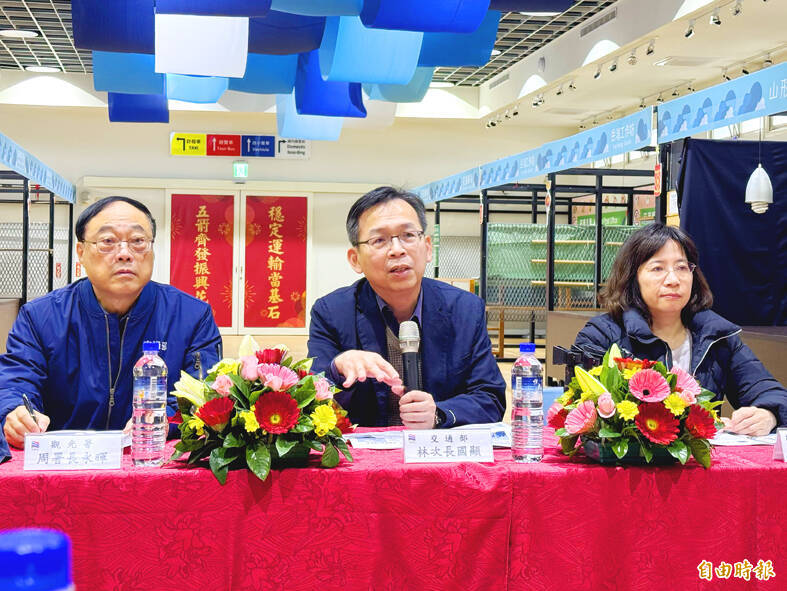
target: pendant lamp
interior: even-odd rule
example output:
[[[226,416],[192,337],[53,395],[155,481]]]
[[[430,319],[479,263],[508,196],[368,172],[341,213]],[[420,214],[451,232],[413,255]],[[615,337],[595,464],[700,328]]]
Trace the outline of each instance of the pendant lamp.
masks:
[[[773,190],[771,181],[761,162],[762,132],[762,125],[760,128],[760,136],[758,144],[758,165],[749,178],[746,186],[745,195],[745,203],[750,204],[752,211],[758,214],[764,214],[768,209],[770,204],[773,203]]]

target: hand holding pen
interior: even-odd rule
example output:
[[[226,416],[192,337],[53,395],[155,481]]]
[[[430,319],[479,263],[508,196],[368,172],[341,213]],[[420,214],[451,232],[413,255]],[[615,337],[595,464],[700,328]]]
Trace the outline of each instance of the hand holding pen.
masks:
[[[11,445],[18,448],[24,448],[24,435],[27,433],[37,433],[46,431],[50,422],[50,417],[35,410],[26,394],[22,394],[23,404],[17,407],[7,415],[3,429],[6,440]]]

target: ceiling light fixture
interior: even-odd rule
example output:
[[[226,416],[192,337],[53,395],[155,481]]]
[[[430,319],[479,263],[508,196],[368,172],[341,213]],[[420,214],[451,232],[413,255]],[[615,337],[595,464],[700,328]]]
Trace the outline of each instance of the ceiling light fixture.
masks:
[[[492,56],[496,56],[501,54],[501,50],[497,49],[493,49],[490,55]]]
[[[627,63],[632,66],[636,65],[637,61],[636,50],[632,50],[631,54],[627,57]]]
[[[568,88],[570,91],[574,91],[576,90],[576,86],[573,80],[569,83]]]
[[[722,76],[723,80],[728,81],[732,80],[731,79],[727,72],[727,68],[724,68],[722,72]]]
[[[687,29],[684,34],[684,37],[688,39],[694,36],[694,29],[695,21],[691,20]]]
[[[609,71],[612,72],[616,71],[617,67],[617,58],[615,58],[609,67]]]
[[[519,11],[519,15],[520,14],[524,16],[543,17],[556,16],[562,13],[556,11]]]
[[[773,62],[771,58],[770,54],[766,54],[765,58],[763,62],[763,67],[769,67],[773,65]]]
[[[563,94],[564,90],[562,85],[561,85],[556,92],[556,96],[560,96]]]
[[[17,39],[34,38],[39,36],[38,32],[30,30],[18,29],[4,29],[0,31],[0,36],[8,38]]]
[[[646,51],[646,55],[652,55],[655,51],[655,39],[652,39],[649,43],[647,48]]]
[[[735,5],[731,8],[731,12],[733,16],[737,16],[741,14],[742,10],[742,2],[739,0],[735,3]]]
[[[639,108],[642,109],[646,108],[646,105],[645,100],[646,99],[642,98],[639,105]]]
[[[449,88],[454,87],[454,83],[453,82],[443,81],[433,81],[429,83],[429,88]]]
[[[657,96],[656,102],[661,103],[665,102],[664,101],[662,94],[663,93],[659,93],[658,98]]]
[[[741,69],[742,74],[744,75],[748,75],[750,72],[746,66],[743,66]]]
[[[679,92],[677,88],[675,88],[672,93],[673,98],[674,97],[678,97],[680,93]]]
[[[689,84],[688,86],[687,84],[687,91],[692,93],[696,91],[696,89],[691,85],[693,84]]]
[[[716,8],[711,15],[709,21],[710,24],[716,26],[720,26],[721,24],[721,20],[719,14],[719,10],[720,9]]]
[[[519,113],[519,104],[517,103],[513,108],[512,112],[512,116],[517,116]]]
[[[25,69],[27,71],[37,73],[59,73],[62,71],[59,67],[47,66],[42,66],[26,66]]]
[[[599,65],[593,77],[596,80],[600,78],[601,74],[601,66]]]

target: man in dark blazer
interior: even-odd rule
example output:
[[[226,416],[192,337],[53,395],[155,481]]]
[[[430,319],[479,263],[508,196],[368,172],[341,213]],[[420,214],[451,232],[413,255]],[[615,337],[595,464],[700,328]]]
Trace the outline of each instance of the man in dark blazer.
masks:
[[[347,218],[347,233],[352,246],[348,251],[348,260],[352,268],[365,276],[351,286],[339,289],[316,301],[312,309],[308,348],[310,357],[314,357],[313,372],[325,371],[327,376],[346,389],[335,397],[348,412],[352,422],[365,426],[403,425],[408,428],[431,428],[500,421],[505,409],[505,383],[493,356],[487,331],[484,302],[473,294],[438,281],[423,278],[425,266],[432,258],[431,237],[425,234],[426,220],[424,205],[417,195],[387,187],[380,187],[361,197],[351,208]],[[397,338],[399,323],[412,319],[420,326],[421,390],[404,391],[400,375],[401,362]]]

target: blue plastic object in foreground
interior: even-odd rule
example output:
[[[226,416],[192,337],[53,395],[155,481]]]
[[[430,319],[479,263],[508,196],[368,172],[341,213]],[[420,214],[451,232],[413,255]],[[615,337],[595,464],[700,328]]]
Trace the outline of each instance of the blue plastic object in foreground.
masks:
[[[167,84],[166,95],[168,99],[177,100],[195,103],[213,103],[217,102],[228,87],[228,79],[225,77],[203,76],[197,76],[174,74],[167,74]]]
[[[272,0],[271,7],[274,10],[300,15],[315,16],[348,16],[360,14],[365,0],[320,0],[318,3],[313,0]]]
[[[333,117],[302,115],[297,112],[294,95],[288,95],[277,95],[276,107],[278,135],[283,138],[319,140],[335,141],[339,139],[344,119],[340,117]]]
[[[109,118],[111,122],[142,122],[169,123],[169,115],[167,99],[165,95],[151,94],[129,94],[110,92],[108,96],[108,106]]]
[[[482,21],[489,7],[489,0],[432,0],[428,2],[421,0],[364,0],[364,5],[360,15],[364,25],[371,28],[435,32],[469,33],[475,31]]]
[[[248,52],[253,53],[283,55],[309,52],[319,47],[321,42],[325,25],[325,18],[294,15],[282,12],[270,11],[266,17],[249,18],[249,29]]]
[[[418,32],[372,29],[365,27],[357,16],[328,17],[319,53],[320,70],[324,79],[330,81],[381,83],[382,84],[407,84],[412,78],[419,58],[423,33]]]
[[[446,33],[425,33],[418,65],[427,67],[436,66],[482,66],[489,62],[496,37],[501,12],[490,10],[477,30],[468,34]]]
[[[67,536],[59,531],[44,529],[18,529],[0,533],[0,588],[4,591],[68,591],[73,589],[72,578],[71,544]]]
[[[229,78],[229,89],[242,92],[262,94],[290,94],[294,88],[298,58],[298,54],[286,55],[270,55],[249,53],[247,57],[247,65],[245,74],[243,78]]]
[[[295,86],[295,99],[298,113],[308,115],[320,115],[342,117],[366,117],[366,110],[363,104],[361,83],[337,82],[331,82],[323,80],[320,73],[318,51],[313,51],[307,54],[300,54]]]
[[[156,12],[162,14],[186,14],[208,16],[252,17],[265,16],[270,10],[272,0],[156,0]]]
[[[416,68],[415,73],[409,83],[403,85],[387,84],[364,84],[363,89],[370,99],[401,103],[421,102],[428,90],[435,68],[427,67],[422,68]]]
[[[154,54],[154,0],[125,0],[121,1],[93,0],[72,0],[71,4],[74,41],[76,47],[81,49]]]
[[[134,94],[163,94],[165,90],[165,75],[154,72],[155,57],[151,54],[93,51],[92,56],[94,89],[98,91],[115,92]]]

